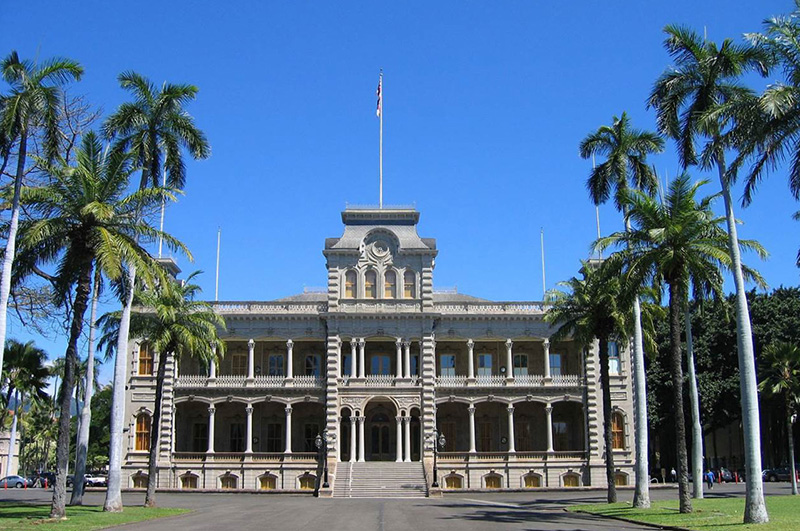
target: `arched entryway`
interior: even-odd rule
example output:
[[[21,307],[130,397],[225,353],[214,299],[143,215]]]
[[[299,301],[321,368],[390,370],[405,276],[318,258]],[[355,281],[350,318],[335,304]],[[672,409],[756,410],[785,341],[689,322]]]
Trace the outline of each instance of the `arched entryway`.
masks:
[[[395,461],[397,456],[397,409],[393,403],[387,399],[374,399],[369,402],[364,410],[365,424],[365,441],[366,453],[365,457],[367,461]]]

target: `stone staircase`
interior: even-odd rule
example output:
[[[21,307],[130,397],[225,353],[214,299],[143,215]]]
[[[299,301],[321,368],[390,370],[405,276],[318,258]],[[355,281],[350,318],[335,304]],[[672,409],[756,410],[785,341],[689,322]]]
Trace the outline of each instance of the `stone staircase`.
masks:
[[[345,462],[337,464],[337,474],[334,486],[333,497],[340,498],[417,498],[426,497],[428,493],[422,464],[418,462],[405,463],[389,462],[370,462],[354,463]]]

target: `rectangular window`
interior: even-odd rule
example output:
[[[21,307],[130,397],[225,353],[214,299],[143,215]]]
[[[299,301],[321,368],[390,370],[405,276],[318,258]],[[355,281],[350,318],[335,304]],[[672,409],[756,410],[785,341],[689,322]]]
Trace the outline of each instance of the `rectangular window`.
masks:
[[[410,358],[410,374],[413,376],[418,376],[419,374],[419,356],[417,355],[411,355]]]
[[[621,366],[619,348],[617,342],[613,341],[609,341],[608,345],[609,365],[609,374],[615,375],[619,375],[621,372]]]
[[[204,422],[202,423],[194,423],[192,426],[192,452],[206,452],[208,449],[208,424]]]
[[[268,359],[268,376],[285,376],[284,359],[284,354],[271,354]]]
[[[141,413],[137,418],[136,423],[136,428],[135,451],[150,451],[150,441],[151,421],[150,416],[145,413]]]
[[[478,369],[477,376],[492,376],[492,355],[487,353],[482,354],[478,354]]]
[[[612,448],[616,450],[624,450],[625,448],[624,433],[623,416],[619,413],[612,413]]]
[[[528,354],[514,354],[514,365],[513,372],[514,376],[528,375]]]
[[[153,354],[148,343],[142,343],[139,347],[138,375],[152,376],[153,372]]]
[[[230,452],[244,452],[244,437],[245,429],[243,423],[232,423],[230,426]]]
[[[389,299],[393,299],[395,296],[395,292],[396,276],[394,272],[390,271],[386,273],[384,281],[384,298]]]
[[[315,354],[311,355],[307,355],[305,358],[305,375],[309,376],[320,377],[320,356]]]
[[[563,450],[569,447],[568,443],[567,422],[555,421],[553,423],[554,450]]]
[[[478,451],[485,452],[489,452],[493,451],[492,428],[492,424],[489,422],[480,422],[477,427],[478,429]]]
[[[445,438],[445,445],[444,449],[440,449],[441,451],[450,452],[454,452],[456,447],[456,423],[449,421],[447,422],[442,422],[439,427],[441,433]]]
[[[268,423],[266,427],[266,451],[275,453],[284,451],[283,440],[284,428],[282,423]]]
[[[317,452],[316,443],[315,445],[316,436],[320,433],[319,424],[304,424],[304,452]]]
[[[182,477],[181,478],[181,489],[198,489],[198,477],[194,475],[187,475]]]
[[[558,376],[562,375],[562,353],[552,353],[552,351],[549,355],[550,365],[550,370],[551,376]]]
[[[341,372],[343,377],[348,377],[351,373],[351,365],[352,359],[351,355],[344,354],[342,358],[342,365]]]
[[[389,356],[385,355],[374,355],[371,359],[371,375],[387,375],[391,374],[390,361]]]
[[[455,376],[455,354],[441,354],[440,357],[440,376]]]
[[[247,376],[248,354],[242,353],[233,353],[231,360],[231,371],[232,375],[239,376]]]

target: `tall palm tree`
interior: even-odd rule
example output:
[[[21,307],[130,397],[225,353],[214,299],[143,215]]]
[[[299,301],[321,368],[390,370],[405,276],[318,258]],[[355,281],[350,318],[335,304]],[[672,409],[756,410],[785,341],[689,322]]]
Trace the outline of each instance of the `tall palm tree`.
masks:
[[[160,418],[162,411],[162,397],[168,359],[171,354],[176,363],[183,357],[190,356],[197,357],[205,364],[225,354],[225,343],[219,338],[218,330],[225,329],[225,323],[221,316],[215,313],[208,303],[194,300],[202,289],[191,281],[201,272],[190,274],[183,283],[171,278],[158,283],[153,289],[137,291],[130,330],[134,337],[146,338],[149,344],[158,354],[158,365],[156,379],[155,400],[151,426],[149,453],[148,483],[144,506],[155,506],[155,492],[157,481],[157,466]],[[120,329],[120,312],[104,315],[100,321],[104,331],[103,344],[113,346]]]
[[[795,344],[784,342],[777,342],[768,346],[763,353],[763,359],[764,365],[761,374],[760,390],[766,394],[780,397],[785,408],[792,490],[793,496],[798,494],[797,480],[795,464],[792,415],[799,410],[800,402],[800,348]]]
[[[44,149],[48,159],[52,160],[56,157],[59,142],[58,129],[58,110],[62,85],[70,81],[80,79],[84,69],[76,62],[68,59],[58,58],[51,59],[38,65],[30,61],[20,59],[16,51],[12,51],[1,64],[3,80],[10,86],[10,94],[3,97],[3,103],[0,107],[0,144],[4,168],[13,143],[17,144],[17,163],[12,201],[11,215],[0,277],[0,371],[3,365],[3,354],[6,335],[8,301],[11,287],[12,268],[15,256],[17,233],[19,224],[20,198],[27,157],[28,140],[35,129],[41,128],[43,132]]]
[[[596,131],[586,136],[580,143],[580,154],[585,160],[598,154],[606,156],[606,160],[592,169],[586,186],[595,205],[604,204],[609,198],[613,189],[616,193],[614,200],[617,209],[626,214],[619,200],[618,194],[631,186],[654,194],[658,184],[656,175],[646,161],[646,155],[663,151],[664,143],[662,138],[653,133],[632,128],[627,115],[624,111],[619,119],[614,115],[611,126],[602,126]],[[649,484],[647,401],[640,300],[638,296],[633,299],[634,322],[633,347],[633,364],[635,456],[635,488],[633,507],[650,508]]]
[[[3,381],[7,386],[6,402],[9,407],[11,398],[15,396],[14,413],[10,436],[6,471],[5,476],[10,475],[10,469],[12,458],[12,451],[16,446],[17,429],[20,413],[23,409],[25,395],[43,399],[47,396],[45,392],[49,372],[45,365],[47,355],[44,350],[35,346],[33,341],[24,343],[11,339],[7,342],[5,359],[6,363],[3,372]],[[5,417],[8,407],[3,410],[3,419]]]
[[[69,447],[70,393],[75,383],[75,368],[77,357],[77,343],[82,331],[85,311],[88,305],[94,267],[100,268],[108,278],[119,279],[127,264],[148,273],[156,271],[155,261],[137,241],[137,236],[163,237],[173,249],[183,249],[183,244],[153,228],[138,215],[142,208],[154,207],[166,196],[172,199],[173,195],[163,189],[143,190],[126,196],[130,176],[134,169],[131,156],[119,152],[105,156],[99,139],[92,131],[83,136],[81,146],[76,152],[75,167],[50,165],[46,168],[53,181],[44,187],[23,190],[22,200],[32,212],[32,219],[20,224],[20,251],[16,265],[20,278],[44,264],[56,262],[56,273],[54,283],[56,302],[60,304],[72,297],[72,313],[63,375],[56,457],[57,463],[51,517],[65,518],[66,473]]]
[[[767,63],[763,53],[752,47],[740,46],[727,39],[719,46],[703,39],[690,29],[670,25],[665,28],[665,47],[676,63],[658,78],[648,100],[648,106],[656,109],[659,130],[676,141],[680,161],[684,168],[700,162],[703,168],[717,167],[725,207],[728,238],[728,247],[736,292],[737,341],[739,363],[747,481],[744,523],[762,523],[769,519],[764,499],[761,471],[759,412],[751,325],[730,187],[735,176],[727,168],[725,156],[725,132],[732,127],[733,121],[720,111],[720,107],[753,98],[752,92],[739,84],[738,78],[749,69],[765,74]],[[707,140],[699,157],[695,145],[702,137]]]
[[[569,336],[579,344],[587,346],[592,345],[596,339],[599,343],[600,379],[602,391],[603,417],[603,436],[604,442],[608,503],[614,503],[617,499],[612,438],[612,412],[609,379],[609,341],[616,340],[624,344],[630,320],[626,298],[618,274],[604,262],[582,262],[581,272],[582,278],[573,277],[561,284],[569,290],[565,292],[557,290],[549,293],[546,299],[553,304],[546,315],[547,321],[557,325],[557,330],[552,336],[555,340]]]
[[[692,506],[688,488],[688,461],[682,387],[683,381],[681,346],[681,322],[692,282],[713,286],[718,292],[723,288],[722,269],[730,265],[730,256],[727,252],[727,236],[721,225],[725,220],[716,217],[712,210],[715,195],[696,201],[697,190],[705,181],[691,184],[687,173],[672,181],[663,202],[639,191],[627,191],[622,198],[627,207],[632,230],[615,233],[598,241],[598,247],[602,249],[612,245],[624,247],[612,257],[627,267],[627,275],[632,285],[666,284],[669,296],[670,350],[669,364],[672,382],[677,450],[680,512],[692,512]],[[757,243],[743,240],[739,244],[763,254],[763,250]]]
[[[84,390],[84,401],[80,413],[77,437],[75,470],[70,505],[81,505],[84,492],[84,480],[88,450],[91,419],[91,402],[97,382],[97,374],[95,370],[95,341],[98,299],[102,284],[102,274],[99,268],[95,270],[90,311],[88,346],[88,353],[86,363]]]
[[[134,72],[124,72],[119,77],[120,86],[132,93],[134,101],[122,104],[103,124],[103,131],[106,137],[114,140],[114,152],[132,152],[141,170],[140,189],[157,186],[163,168],[166,173],[166,184],[175,189],[182,189],[185,182],[185,166],[181,149],[187,149],[194,159],[204,159],[210,155],[210,148],[204,133],[196,126],[192,117],[184,110],[184,106],[196,97],[198,90],[194,85],[164,83],[159,91],[153,83],[143,76]],[[123,507],[121,492],[121,464],[124,421],[124,386],[131,312],[134,294],[132,287],[136,285],[136,266],[129,266],[128,271],[127,292],[122,311],[114,374],[114,395],[110,431],[109,477],[104,511],[121,511]]]

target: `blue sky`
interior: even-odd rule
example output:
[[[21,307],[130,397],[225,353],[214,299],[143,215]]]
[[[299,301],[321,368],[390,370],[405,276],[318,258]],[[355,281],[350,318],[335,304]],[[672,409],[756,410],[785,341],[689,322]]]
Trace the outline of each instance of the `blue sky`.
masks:
[[[0,51],[15,49],[26,58],[64,56],[79,60],[87,70],[83,80],[71,88],[109,113],[127,98],[115,79],[123,70],[134,70],[157,81],[194,83],[201,91],[189,109],[211,141],[212,157],[189,163],[186,195],[167,210],[166,229],[189,245],[196,262],[177,258],[184,271],[205,270],[200,280],[208,298],[213,298],[217,227],[222,228],[221,300],[270,300],[326,284],[323,238],[341,235],[340,213],[346,204],[378,203],[378,121],[375,115],[375,92],[380,68],[384,69],[384,197],[387,204],[414,204],[421,212],[420,235],[437,238],[439,251],[434,285],[496,300],[540,300],[542,296],[540,229],[545,233],[547,288],[575,274],[595,235],[595,212],[584,188],[591,162],[578,157],[578,143],[585,135],[626,110],[636,127],[654,129],[654,116],[643,103],[655,79],[671,63],[662,46],[664,24],[683,23],[717,41],[760,29],[763,18],[791,11],[790,0],[552,2],[530,1],[486,2],[149,2],[82,1],[65,4],[33,0],[3,12]],[[791,214],[798,208],[780,171],[763,183],[752,207],[737,210],[742,238],[757,238],[772,253],[768,261],[756,264],[772,287],[797,284],[798,271],[794,264],[800,238]],[[674,176],[678,168],[671,142],[666,153],[651,159],[663,175]],[[622,220],[609,205],[599,211],[603,233],[618,229]],[[58,338],[34,338],[54,356],[63,355],[64,342]],[[693,176],[713,179],[705,193],[718,192],[717,180],[693,170]],[[29,336],[14,322],[9,337]],[[753,80],[753,87],[763,87],[769,80]]]

